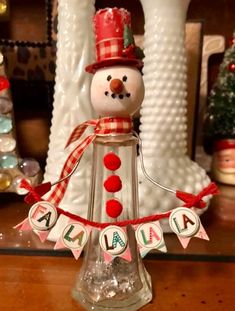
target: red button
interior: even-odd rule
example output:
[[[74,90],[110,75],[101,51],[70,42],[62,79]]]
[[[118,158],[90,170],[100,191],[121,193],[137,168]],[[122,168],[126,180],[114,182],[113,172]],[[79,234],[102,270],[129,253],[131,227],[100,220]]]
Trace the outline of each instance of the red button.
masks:
[[[115,175],[112,175],[108,177],[104,183],[104,188],[105,186],[106,191],[111,192],[117,192],[121,190],[122,186],[122,182],[119,176]]]
[[[106,202],[106,212],[109,217],[116,218],[122,213],[123,207],[121,203],[116,199],[111,199]]]
[[[104,164],[107,169],[114,171],[118,169],[121,165],[121,161],[120,159],[115,153],[111,152],[107,154],[106,154],[103,159]]]

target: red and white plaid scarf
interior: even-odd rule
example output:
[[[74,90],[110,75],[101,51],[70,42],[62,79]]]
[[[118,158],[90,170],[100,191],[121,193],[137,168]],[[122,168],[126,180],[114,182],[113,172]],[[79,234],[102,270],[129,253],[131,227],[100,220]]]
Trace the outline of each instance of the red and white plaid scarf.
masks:
[[[73,131],[67,142],[66,147],[68,147],[72,143],[78,140],[89,126],[94,127],[94,132],[86,137],[75,147],[68,157],[64,165],[60,175],[59,179],[63,179],[71,173],[76,164],[79,160],[88,146],[93,142],[97,135],[122,134],[126,134],[131,133],[132,127],[132,121],[130,117],[123,118],[119,117],[106,117],[95,120],[90,120],[83,123],[77,126]],[[47,200],[54,204],[58,206],[62,199],[66,191],[69,181],[69,177],[57,184],[55,188],[50,194]]]

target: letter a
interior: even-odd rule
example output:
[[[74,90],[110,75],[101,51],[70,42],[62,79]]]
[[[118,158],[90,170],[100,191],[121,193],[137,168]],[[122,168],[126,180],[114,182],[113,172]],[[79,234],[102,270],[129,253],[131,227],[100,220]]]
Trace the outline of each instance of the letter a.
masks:
[[[119,243],[121,247],[124,247],[126,245],[122,239],[121,238],[117,231],[116,230],[113,234],[113,239],[112,244],[115,249],[117,247],[117,243]]]
[[[157,234],[155,230],[154,231],[153,227],[150,227],[149,230],[149,240],[147,240],[145,233],[145,231],[143,230],[141,230],[141,234],[143,239],[144,244],[147,245],[152,244],[153,242],[153,237],[155,237],[155,239],[159,241],[160,239],[160,238]]]
[[[70,242],[74,242],[74,241],[78,240],[78,245],[80,246],[82,245],[82,241],[84,236],[84,232],[83,230],[81,231],[73,237],[70,236],[71,232],[74,230],[75,226],[73,225],[71,225],[71,226],[64,236],[64,240],[65,239]]]
[[[179,233],[183,232],[188,229],[187,223],[191,223],[193,225],[195,224],[189,217],[184,214],[182,214],[183,222],[183,228],[180,228],[179,223],[177,221],[176,217],[174,218],[173,219],[177,228],[177,229]]]
[[[183,219],[184,227],[185,228],[189,227],[187,225],[188,222],[192,224],[193,225],[196,223],[192,221],[189,217],[184,214],[182,215]]]
[[[41,217],[36,221],[41,222],[44,220],[46,220],[46,225],[45,223],[46,227],[49,227],[50,223],[51,214],[53,213],[49,212],[47,213]]]
[[[84,235],[84,231],[79,232],[76,236],[75,236],[71,239],[72,241],[73,242],[77,240],[78,240],[78,245],[81,246],[82,244],[83,237]]]

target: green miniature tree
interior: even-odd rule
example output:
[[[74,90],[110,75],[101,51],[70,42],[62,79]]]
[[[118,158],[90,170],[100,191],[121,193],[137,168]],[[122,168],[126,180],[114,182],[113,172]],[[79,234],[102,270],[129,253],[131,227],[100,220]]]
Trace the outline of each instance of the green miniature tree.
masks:
[[[235,32],[234,30],[232,44],[226,51],[222,62],[219,69],[219,73],[215,85],[214,85],[209,97],[209,102],[204,130],[205,138],[207,140],[212,141],[220,139],[235,138]]]

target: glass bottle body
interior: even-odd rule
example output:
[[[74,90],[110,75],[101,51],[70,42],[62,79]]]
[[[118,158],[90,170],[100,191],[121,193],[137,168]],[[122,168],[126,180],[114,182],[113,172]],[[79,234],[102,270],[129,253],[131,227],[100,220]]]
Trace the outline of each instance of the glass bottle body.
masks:
[[[100,230],[93,229],[86,247],[82,266],[77,278],[76,285],[73,291],[73,297],[88,310],[137,310],[142,306],[146,304],[152,299],[151,280],[149,275],[143,265],[137,247],[133,227],[127,226],[126,231],[131,257],[131,262],[117,256],[111,262],[106,262],[104,258],[104,252],[99,243]],[[136,138],[131,135],[116,135],[112,136],[98,136],[94,143],[92,176],[90,200],[88,214],[88,219],[98,222],[115,222],[138,217],[138,197],[136,159],[136,146],[137,142]],[[120,215],[115,219],[108,216],[105,206],[107,201],[113,199],[118,200],[122,205],[123,209]],[[119,176],[123,187],[118,191],[114,192],[109,192],[104,186],[104,182],[112,175]],[[109,154],[113,154],[120,159],[120,167],[114,171],[104,165],[104,157]]]

